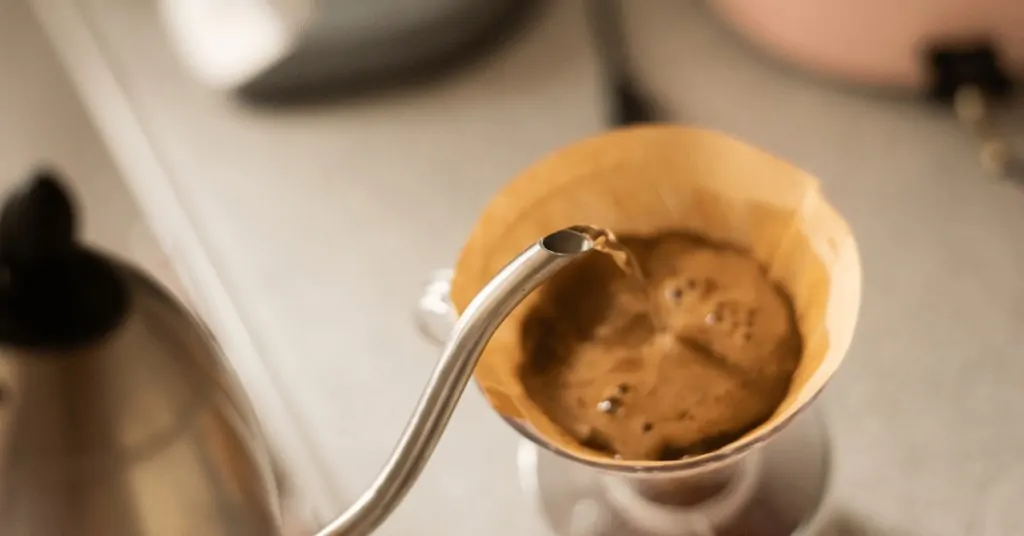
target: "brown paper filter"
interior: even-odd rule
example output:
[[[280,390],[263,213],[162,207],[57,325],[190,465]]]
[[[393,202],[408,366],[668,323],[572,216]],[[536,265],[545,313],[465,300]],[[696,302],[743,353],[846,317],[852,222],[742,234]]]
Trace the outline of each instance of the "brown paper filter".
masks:
[[[461,253],[453,274],[452,300],[460,315],[474,296],[513,257],[545,234],[575,224],[589,224],[607,228],[619,235],[646,235],[681,229],[745,247],[766,266],[771,277],[787,290],[793,301],[805,349],[788,394],[770,420],[721,450],[737,450],[767,436],[814,398],[841,363],[853,335],[860,299],[860,263],[854,239],[844,219],[822,198],[817,181],[794,166],[720,133],[676,126],[647,126],[614,131],[581,141],[554,153],[526,170],[498,193],[484,210]],[[537,297],[536,292],[525,300],[493,335],[475,372],[476,379],[496,411],[529,427],[555,446],[586,460],[631,466],[664,464],[673,462],[616,461],[582,446],[547,417],[526,394],[518,372],[526,357],[520,344],[521,322]]]

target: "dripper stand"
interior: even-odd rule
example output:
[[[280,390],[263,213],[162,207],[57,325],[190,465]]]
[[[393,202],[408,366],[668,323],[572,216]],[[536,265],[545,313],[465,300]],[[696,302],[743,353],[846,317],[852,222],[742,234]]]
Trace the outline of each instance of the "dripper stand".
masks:
[[[747,453],[713,467],[666,473],[626,471],[583,464],[559,453],[516,423],[508,423],[523,435],[517,457],[520,484],[554,535],[563,536],[785,536],[814,534],[828,489],[831,469],[831,448],[828,430],[819,409],[812,404],[766,442]],[[440,270],[432,274],[417,307],[416,320],[422,333],[436,344],[443,344],[457,317],[449,297],[451,270]]]
[[[646,491],[643,479],[610,473],[579,464],[524,439],[517,451],[520,483],[554,533],[560,536],[781,536],[813,534],[828,487],[830,471],[830,447],[827,430],[819,412],[811,407],[765,445],[741,458],[718,486],[698,486],[708,491],[703,497],[695,498],[692,492],[680,491],[674,498],[670,489],[661,493]],[[683,474],[663,477],[668,486],[685,491],[692,476]]]

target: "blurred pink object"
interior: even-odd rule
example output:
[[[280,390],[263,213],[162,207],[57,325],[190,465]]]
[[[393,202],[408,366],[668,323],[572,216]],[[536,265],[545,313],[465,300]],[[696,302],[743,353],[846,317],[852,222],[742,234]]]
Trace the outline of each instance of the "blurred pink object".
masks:
[[[923,52],[932,44],[981,39],[991,39],[1011,76],[1024,76],[1024,0],[709,0],[713,9],[732,26],[760,47],[792,64],[831,77],[865,85],[911,88],[920,88],[928,81]]]

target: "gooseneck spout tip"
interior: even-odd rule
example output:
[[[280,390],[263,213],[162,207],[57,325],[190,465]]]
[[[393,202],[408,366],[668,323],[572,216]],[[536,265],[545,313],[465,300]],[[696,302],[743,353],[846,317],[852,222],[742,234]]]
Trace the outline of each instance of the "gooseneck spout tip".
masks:
[[[552,253],[560,255],[570,255],[582,253],[592,249],[594,243],[592,238],[587,234],[582,226],[577,226],[559,230],[542,238],[539,243],[543,248]]]

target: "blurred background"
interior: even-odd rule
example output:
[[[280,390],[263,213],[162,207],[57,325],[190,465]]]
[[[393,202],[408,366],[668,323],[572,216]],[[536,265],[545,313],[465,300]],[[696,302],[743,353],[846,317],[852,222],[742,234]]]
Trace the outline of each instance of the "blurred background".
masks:
[[[825,193],[853,225],[865,264],[863,312],[851,354],[823,399],[835,446],[835,475],[827,529],[838,535],[1024,535],[1024,431],[1017,424],[1024,409],[1024,329],[1024,240],[1024,194],[1020,174],[1024,113],[1017,90],[1024,75],[1024,6],[1018,0],[868,1],[651,0],[647,2],[458,0],[7,0],[0,3],[0,179],[10,185],[40,161],[61,168],[79,190],[91,239],[139,262],[177,289],[212,327],[256,405],[284,465],[303,517],[323,521],[354,500],[384,462],[433,365],[437,350],[417,335],[411,314],[428,273],[451,265],[480,208],[504,182],[535,160],[569,142],[621,125],[654,120],[719,129],[773,153],[819,177]],[[468,392],[422,481],[380,534],[486,534],[546,534],[543,523],[516,483],[515,436],[475,392]]]

